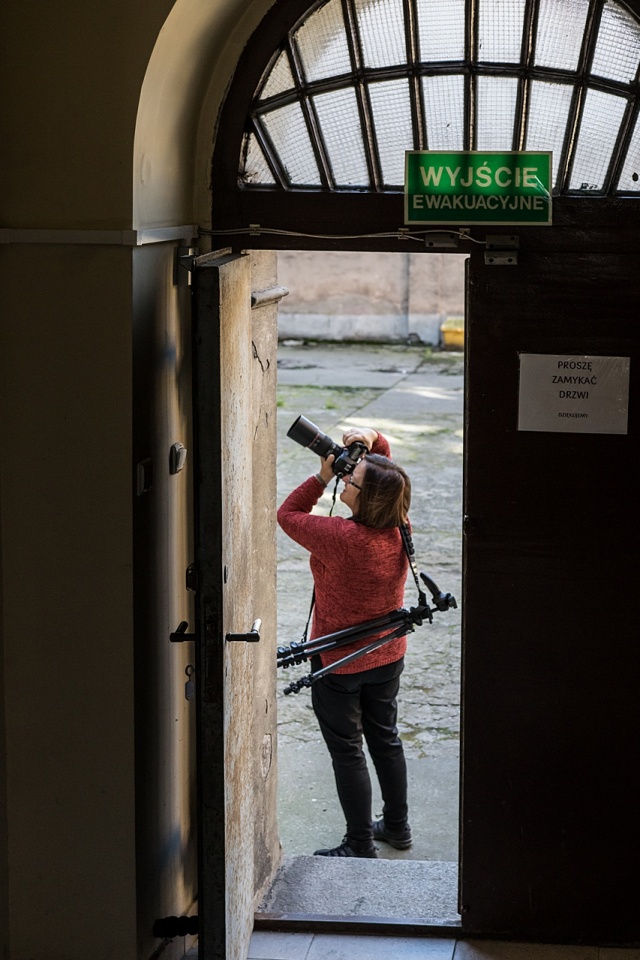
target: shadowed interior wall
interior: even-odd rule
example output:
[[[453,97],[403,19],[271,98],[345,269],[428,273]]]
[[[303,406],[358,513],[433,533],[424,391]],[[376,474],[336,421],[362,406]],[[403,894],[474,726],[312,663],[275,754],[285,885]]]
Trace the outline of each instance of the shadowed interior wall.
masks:
[[[0,693],[7,741],[0,730],[0,953],[9,959],[146,957],[163,945],[150,935],[153,918],[187,909],[194,890],[191,809],[193,790],[191,705],[184,700],[184,651],[167,640],[190,605],[183,577],[189,550],[189,465],[178,477],[167,474],[168,446],[188,432],[187,368],[188,294],[174,287],[174,243],[136,247],[135,230],[209,222],[210,162],[217,112],[239,51],[268,4],[221,0],[164,0],[134,4],[115,0],[97,10],[75,0],[25,5],[9,0],[0,7],[3,56],[0,61],[0,172],[4,186],[0,200],[0,374],[2,597]],[[158,463],[153,494],[135,497],[136,465],[145,454]],[[182,950],[180,939],[167,946],[165,955]]]
[[[7,792],[10,942],[5,954],[12,958],[45,956],[69,956],[69,941],[91,945],[92,957],[130,954],[135,932],[134,762],[131,529],[131,341],[128,321],[131,287],[130,253],[122,248],[42,246],[33,258],[16,246],[3,251],[3,266],[16,276],[30,266],[31,281],[6,291],[0,355],[2,391],[1,447],[12,455],[2,457],[3,620],[7,754]],[[77,276],[84,277],[83,292],[77,291]]]

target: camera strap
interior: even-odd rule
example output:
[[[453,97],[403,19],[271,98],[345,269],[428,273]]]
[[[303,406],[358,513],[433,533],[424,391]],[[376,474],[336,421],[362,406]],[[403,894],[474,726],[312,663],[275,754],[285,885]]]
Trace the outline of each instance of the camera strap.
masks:
[[[418,577],[418,571],[415,559],[415,553],[412,539],[409,527],[407,523],[402,523],[399,527],[404,547],[407,554],[414,579],[418,591],[419,601],[422,605],[426,605],[426,595],[421,589]]]
[[[309,612],[306,624],[301,638],[301,642],[306,642],[313,609],[315,601],[315,585],[312,592],[311,604],[310,605]]]
[[[302,636],[301,641],[306,642],[314,605],[315,601],[315,587],[314,585],[307,621]],[[336,500],[338,485],[340,477],[336,477],[335,483],[332,496],[332,504],[330,509],[329,516],[332,516]]]

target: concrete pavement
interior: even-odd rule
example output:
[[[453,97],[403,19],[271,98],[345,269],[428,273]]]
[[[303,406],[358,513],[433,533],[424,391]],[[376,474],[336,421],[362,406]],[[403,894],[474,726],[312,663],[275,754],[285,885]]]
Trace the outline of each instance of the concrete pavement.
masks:
[[[458,864],[459,708],[460,670],[463,354],[433,352],[422,346],[307,343],[287,340],[279,345],[278,376],[278,504],[298,482],[317,470],[317,457],[285,436],[298,414],[303,414],[338,443],[346,426],[362,425],[378,428],[390,439],[393,457],[409,471],[413,490],[411,515],[418,568],[430,575],[443,591],[451,591],[458,600],[458,609],[434,614],[434,623],[421,626],[410,637],[399,705],[400,729],[407,755],[410,783],[410,816],[414,837],[413,848],[401,852],[381,843],[378,856],[387,859]],[[308,664],[278,673],[279,827],[286,857],[308,856],[318,847],[341,843],[345,824],[336,794],[330,759],[311,710],[309,690],[285,697],[283,691],[288,682],[309,671]],[[281,645],[300,639],[308,615],[312,589],[307,554],[278,530],[278,638]],[[408,575],[405,606],[415,605],[417,594],[412,575]],[[333,508],[329,490],[317,507],[327,513]],[[381,813],[381,800],[376,789],[373,812]],[[333,514],[345,511],[337,500]]]

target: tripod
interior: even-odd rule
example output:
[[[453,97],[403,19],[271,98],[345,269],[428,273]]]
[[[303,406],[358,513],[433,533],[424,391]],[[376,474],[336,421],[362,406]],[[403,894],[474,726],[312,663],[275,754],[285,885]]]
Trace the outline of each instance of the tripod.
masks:
[[[293,642],[287,647],[282,646],[277,648],[277,667],[287,668],[305,662],[311,656],[339,648],[354,641],[366,639],[387,630],[371,642],[330,665],[314,671],[287,686],[284,690],[284,694],[298,693],[301,689],[311,686],[315,680],[365,655],[383,644],[412,632],[426,620],[431,624],[434,612],[458,607],[455,598],[449,593],[443,594],[434,581],[424,573],[420,573],[420,578],[430,590],[434,607],[428,605],[425,593],[418,587],[418,604],[408,610],[402,608],[362,623],[307,641]]]

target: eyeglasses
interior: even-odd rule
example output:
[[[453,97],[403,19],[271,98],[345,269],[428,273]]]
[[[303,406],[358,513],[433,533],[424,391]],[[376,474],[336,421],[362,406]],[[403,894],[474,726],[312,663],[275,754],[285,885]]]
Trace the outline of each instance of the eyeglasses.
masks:
[[[350,474],[348,478],[348,483],[353,486],[357,488],[358,490],[362,490],[362,488],[359,484],[354,481],[352,476]]]

